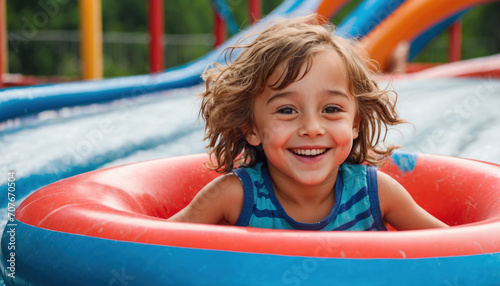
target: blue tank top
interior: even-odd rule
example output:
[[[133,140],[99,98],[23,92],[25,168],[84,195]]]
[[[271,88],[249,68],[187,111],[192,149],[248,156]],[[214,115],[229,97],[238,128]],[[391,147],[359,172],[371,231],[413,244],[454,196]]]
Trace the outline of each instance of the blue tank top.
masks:
[[[262,228],[277,229],[322,230],[328,231],[333,230],[351,230],[355,231],[378,230],[387,230],[382,219],[378,197],[377,174],[376,168],[363,165],[342,164],[339,169],[335,187],[335,203],[329,215],[321,221],[314,223],[305,223],[299,222],[288,216],[278,200],[275,194],[266,162],[260,161],[254,167],[233,169],[234,174],[241,180],[244,191],[244,201],[242,210],[238,219],[236,225]]]

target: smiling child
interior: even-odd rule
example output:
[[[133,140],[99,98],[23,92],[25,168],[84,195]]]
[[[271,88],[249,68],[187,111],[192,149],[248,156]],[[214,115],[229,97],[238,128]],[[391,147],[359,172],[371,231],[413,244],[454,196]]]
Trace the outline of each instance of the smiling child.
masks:
[[[395,109],[396,92],[379,88],[364,60],[349,41],[333,35],[334,27],[320,20],[317,15],[290,19],[281,19],[262,32],[249,44],[242,43],[230,48],[228,52],[241,50],[240,56],[226,66],[217,65],[205,71],[206,90],[202,95],[201,115],[206,120],[206,137],[212,161],[209,167],[224,174],[204,187],[188,206],[172,217],[171,221],[222,224],[281,229],[328,230],[386,230],[386,223],[400,230],[430,228],[447,226],[418,206],[405,189],[391,177],[377,170],[376,166],[384,163],[396,147],[382,144],[388,127],[406,122],[399,118]]]

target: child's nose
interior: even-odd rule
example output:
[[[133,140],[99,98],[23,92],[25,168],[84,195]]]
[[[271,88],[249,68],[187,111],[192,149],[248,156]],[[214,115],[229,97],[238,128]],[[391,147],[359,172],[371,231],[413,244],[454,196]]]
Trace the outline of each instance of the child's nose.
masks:
[[[325,130],[321,122],[321,119],[316,116],[303,116],[301,126],[299,130],[299,135],[302,136],[307,136],[311,137],[320,136],[325,134]]]

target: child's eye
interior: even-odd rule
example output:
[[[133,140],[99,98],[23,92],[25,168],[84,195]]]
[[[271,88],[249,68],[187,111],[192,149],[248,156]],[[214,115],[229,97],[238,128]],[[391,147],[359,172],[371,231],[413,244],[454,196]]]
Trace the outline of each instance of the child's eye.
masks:
[[[336,105],[329,105],[325,107],[323,111],[325,113],[334,113],[342,111],[342,108]]]
[[[292,108],[290,107],[285,107],[287,106],[283,107],[282,107],[277,110],[277,113],[284,114],[293,114],[297,112]]]

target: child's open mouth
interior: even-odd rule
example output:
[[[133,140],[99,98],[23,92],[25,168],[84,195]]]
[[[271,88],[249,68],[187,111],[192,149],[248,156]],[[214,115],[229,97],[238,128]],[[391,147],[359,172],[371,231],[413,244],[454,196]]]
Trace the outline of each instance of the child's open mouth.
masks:
[[[297,155],[307,157],[313,157],[318,156],[324,153],[330,149],[326,148],[322,148],[320,149],[290,149],[291,151],[292,152]]]

